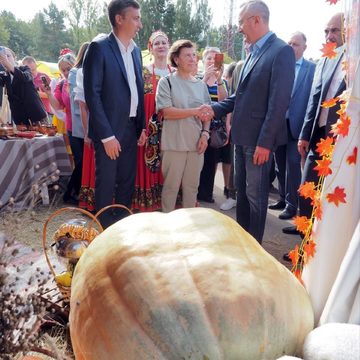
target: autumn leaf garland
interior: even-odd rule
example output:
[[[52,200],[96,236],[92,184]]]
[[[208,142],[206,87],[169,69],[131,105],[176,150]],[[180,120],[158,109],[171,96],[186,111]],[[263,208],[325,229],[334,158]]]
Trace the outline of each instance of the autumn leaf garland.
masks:
[[[325,139],[321,139],[316,145],[316,151],[322,159],[316,161],[316,166],[314,169],[318,172],[319,180],[317,184],[313,182],[306,182],[299,187],[299,194],[306,199],[310,199],[313,207],[311,218],[304,216],[298,216],[294,218],[294,223],[298,231],[303,234],[303,239],[300,245],[296,245],[295,249],[289,252],[289,256],[292,262],[292,271],[302,284],[303,282],[301,278],[304,265],[315,255],[316,249],[316,243],[312,231],[312,227],[315,219],[322,221],[322,213],[321,192],[325,177],[332,173],[331,164],[336,138],[348,136],[351,119],[346,113],[346,109],[347,103],[346,98],[346,94],[343,94],[336,98],[325,101],[321,106],[324,108],[332,107],[339,103],[340,108],[337,112],[339,119],[332,127],[331,133],[334,137],[329,136]],[[338,207],[342,204],[346,203],[346,190],[339,186],[335,186],[324,198],[328,203]],[[357,161],[358,148],[355,146],[345,160],[349,166],[355,165]]]

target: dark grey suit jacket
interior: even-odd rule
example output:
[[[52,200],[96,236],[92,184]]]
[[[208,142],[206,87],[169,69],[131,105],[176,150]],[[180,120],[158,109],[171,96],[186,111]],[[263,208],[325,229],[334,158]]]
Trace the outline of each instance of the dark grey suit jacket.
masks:
[[[321,110],[321,104],[326,100],[331,100],[326,98],[329,88],[336,70],[337,66],[341,66],[341,63],[343,56],[339,54],[336,58],[330,60],[326,58],[320,60],[316,68],[314,79],[304,122],[299,138],[302,140],[310,141],[314,133],[318,128],[318,123]],[[335,123],[339,116],[335,113],[339,110],[339,105],[329,108],[329,112],[326,125],[326,134],[328,134],[331,129],[331,125]],[[343,80],[336,92],[335,97],[341,94],[346,88],[345,80]]]
[[[313,81],[316,64],[304,59],[302,63],[295,83],[293,87],[291,98],[287,115],[289,122],[290,131],[293,139],[298,139],[301,130],[303,125],[308,102]]]
[[[96,142],[114,135],[121,144],[125,129],[129,120],[131,95],[125,67],[120,50],[113,33],[108,34],[110,35],[95,38],[89,46],[83,64],[85,100],[89,110],[89,137]],[[139,48],[135,47],[132,53],[139,101],[135,120],[138,139],[142,130],[145,126],[142,67],[141,53]]]
[[[286,111],[289,105],[294,78],[295,66],[295,57],[293,49],[283,41],[272,34],[261,49],[257,57],[245,74],[242,73],[246,67],[246,61],[242,69],[240,80],[236,93],[223,101],[213,105],[216,119],[226,114],[233,111],[233,118],[231,132],[232,142],[237,145],[254,146],[260,146],[274,151],[277,146],[287,143],[287,131],[285,119]]]

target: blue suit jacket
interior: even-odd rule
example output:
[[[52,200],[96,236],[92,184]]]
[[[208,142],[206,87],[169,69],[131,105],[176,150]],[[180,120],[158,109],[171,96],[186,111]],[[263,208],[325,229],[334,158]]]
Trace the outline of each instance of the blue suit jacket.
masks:
[[[302,63],[295,83],[293,87],[292,93],[287,116],[289,120],[289,125],[291,134],[294,139],[298,139],[300,132],[302,128],[308,103],[313,80],[316,64],[304,59]]]
[[[289,104],[295,73],[295,57],[293,49],[273,33],[262,47],[257,57],[245,74],[242,73],[246,67],[246,61],[240,75],[240,81],[236,93],[223,101],[213,105],[215,117],[219,118],[225,114],[233,111],[233,118],[231,132],[232,142],[237,145],[258,146],[273,150],[279,145],[287,143],[287,133],[285,115]]]
[[[304,122],[299,138],[302,140],[310,141],[314,133],[318,128],[318,122],[321,110],[321,104],[326,100],[331,100],[326,98],[329,88],[336,70],[337,66],[341,66],[342,54],[333,59],[329,59],[325,58],[321,59],[317,65],[308,105]],[[331,129],[331,125],[335,123],[339,117],[335,112],[339,109],[339,105],[329,108],[329,111],[326,126],[326,134],[328,134]],[[341,94],[346,88],[345,80],[343,80],[336,92],[335,97]]]
[[[129,120],[131,95],[125,68],[121,53],[114,34],[110,33],[109,35],[95,38],[89,46],[83,63],[85,100],[89,110],[89,137],[96,142],[114,135],[121,144],[125,129]],[[139,100],[135,122],[136,126],[137,137],[139,137],[143,128],[145,128],[144,103],[143,96],[143,85],[141,53],[139,48],[135,47],[132,54]]]

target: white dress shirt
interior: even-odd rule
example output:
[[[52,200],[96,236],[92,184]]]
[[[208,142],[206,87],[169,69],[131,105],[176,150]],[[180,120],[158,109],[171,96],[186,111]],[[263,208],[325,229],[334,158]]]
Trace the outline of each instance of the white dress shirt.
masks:
[[[132,56],[132,52],[134,49],[136,44],[132,39],[127,48],[123,44],[118,37],[114,34],[116,40],[123,60],[130,89],[131,95],[130,112],[129,117],[135,117],[137,113],[137,110],[139,98],[136,83],[136,78],[133,60]],[[116,137],[112,136],[102,140],[103,144],[104,143],[115,138]]]
[[[126,48],[119,39],[115,35],[115,38],[118,44],[122,57],[125,67],[129,85],[131,94],[130,117],[135,117],[137,113],[138,101],[138,93],[136,83],[136,77],[135,73],[133,60],[132,56],[132,52],[136,44],[133,40],[131,40],[129,46]]]

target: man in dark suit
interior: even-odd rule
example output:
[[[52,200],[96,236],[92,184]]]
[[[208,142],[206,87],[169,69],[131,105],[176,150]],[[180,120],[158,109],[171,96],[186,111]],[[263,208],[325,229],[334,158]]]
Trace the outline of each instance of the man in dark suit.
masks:
[[[339,104],[328,109],[321,107],[322,102],[339,96],[346,89],[345,78],[345,72],[341,64],[344,57],[344,16],[341,12],[333,16],[327,24],[325,28],[325,32],[326,42],[336,43],[336,57],[332,59],[327,58],[323,58],[318,62],[315,72],[314,79],[304,122],[299,138],[298,145],[298,151],[305,160],[306,157],[301,183],[308,182],[313,182],[317,184],[319,180],[318,174],[314,169],[316,162],[320,158],[316,151],[316,145],[321,139],[331,135],[331,125],[335,124],[339,117],[336,113],[339,109]],[[299,212],[301,216],[311,217],[313,207],[308,199],[299,198]],[[283,233],[294,234],[298,234],[295,226],[283,228]]]
[[[113,31],[107,36],[102,36],[94,39],[88,49],[83,65],[85,98],[89,111],[89,136],[94,142],[96,161],[95,203],[97,211],[114,202],[130,207],[135,184],[137,143],[143,146],[145,142],[142,68],[141,59],[141,52],[132,39],[142,27],[139,3],[134,0],[112,0],[108,6],[108,15]],[[100,218],[102,225],[106,227],[125,216],[126,211],[106,211]]]
[[[304,34],[300,32],[296,32],[291,37],[288,43],[294,50],[296,60],[295,69],[295,78],[289,107],[286,116],[288,136],[288,141],[286,145],[282,145],[278,147],[275,153],[276,171],[279,184],[279,190],[280,200],[276,203],[269,206],[270,209],[284,209],[279,216],[280,219],[291,219],[297,214],[298,204],[298,190],[301,180],[301,158],[297,148],[297,144],[300,132],[303,124],[315,70],[315,64],[302,58],[306,48],[306,38]]]
[[[241,5],[239,17],[239,30],[250,45],[250,54],[245,62],[240,75],[240,80],[236,93],[223,101],[209,107],[203,106],[203,120],[215,115],[216,119],[228,113],[233,112],[231,135],[232,141],[235,145],[235,164],[237,195],[237,206],[236,210],[238,223],[260,243],[262,242],[267,212],[269,189],[269,175],[271,167],[272,153],[278,145],[287,143],[287,135],[285,119],[285,114],[289,104],[294,77],[295,59],[293,49],[269,30],[269,9],[263,1],[256,1],[252,0]]]

